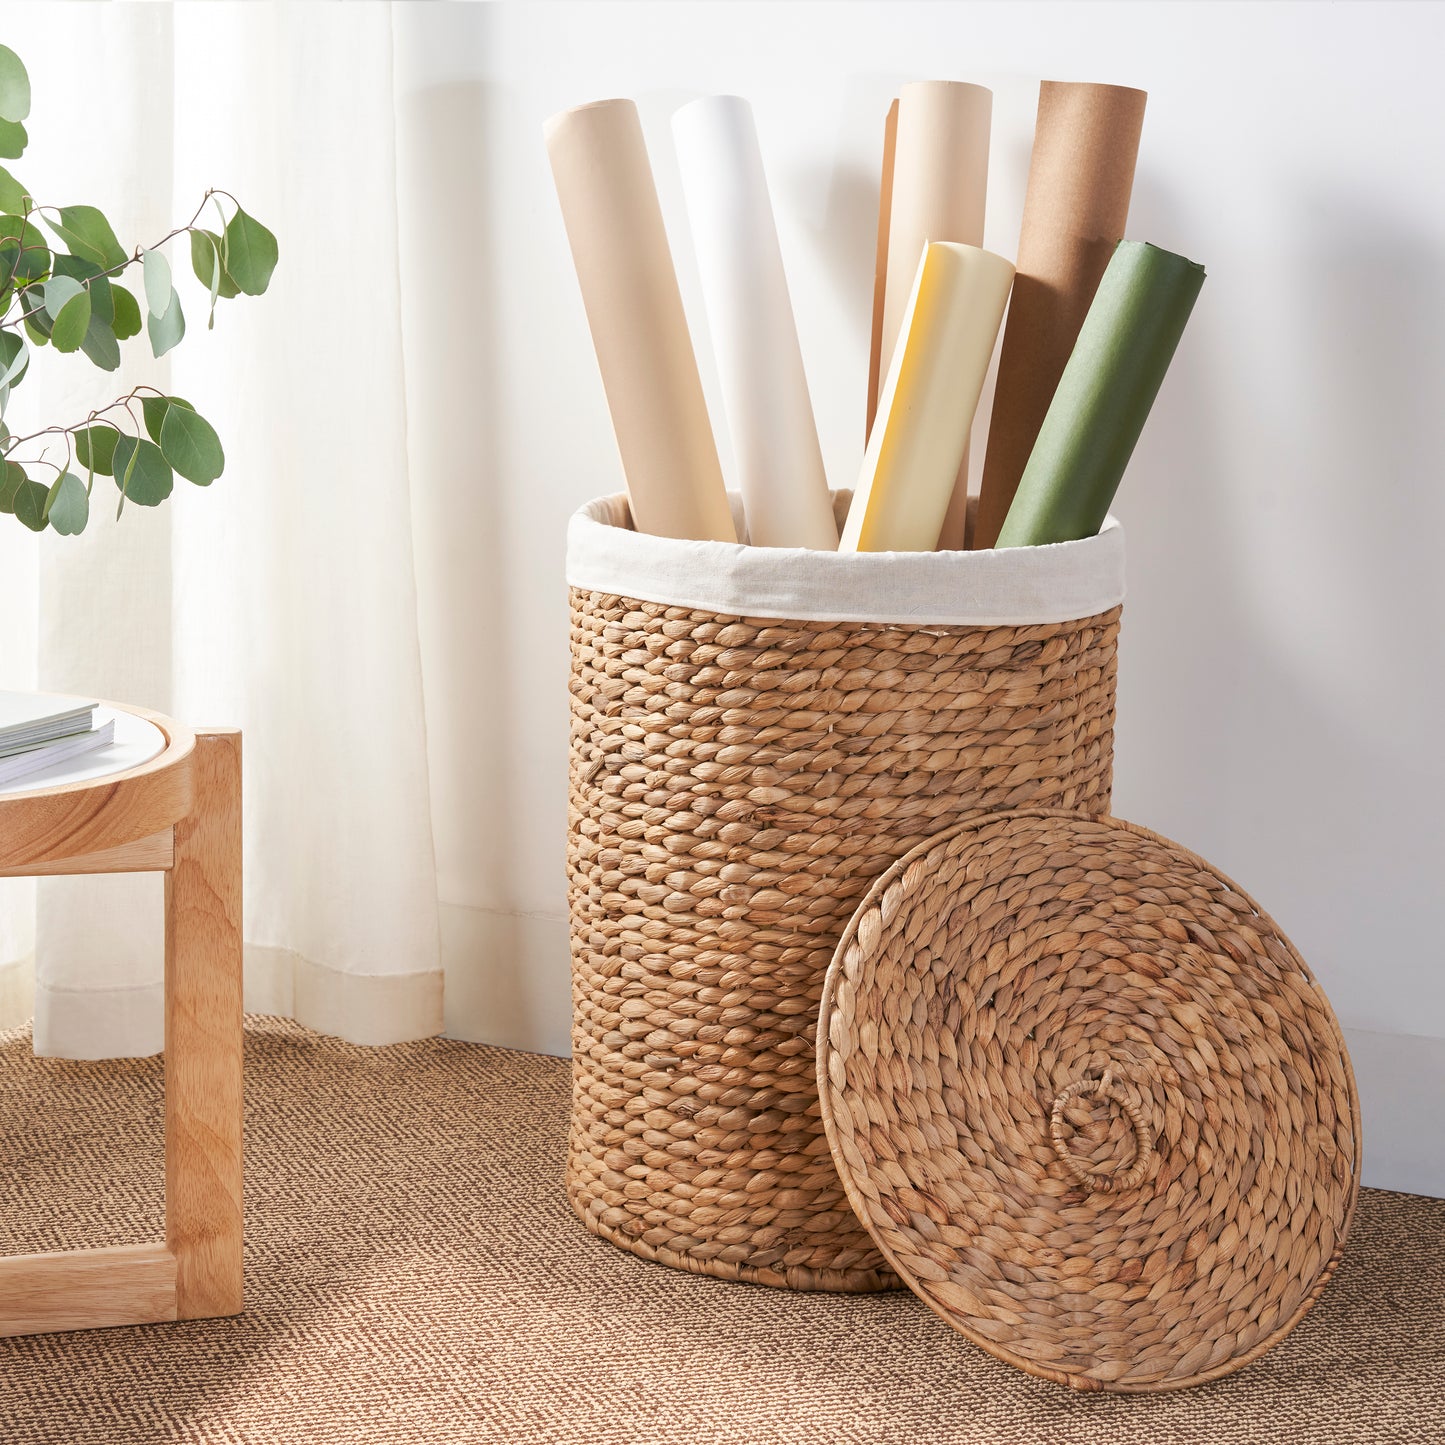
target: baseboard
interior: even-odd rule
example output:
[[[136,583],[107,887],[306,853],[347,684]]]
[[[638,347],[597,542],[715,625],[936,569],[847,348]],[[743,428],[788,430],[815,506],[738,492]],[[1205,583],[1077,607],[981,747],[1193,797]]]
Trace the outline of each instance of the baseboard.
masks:
[[[246,1011],[287,1016],[317,1031],[360,1045],[382,1045],[435,1036],[443,1030],[443,975],[439,970],[378,976],[350,974],[326,967],[289,950],[250,944],[245,947],[244,995]]]
[[[570,959],[566,918],[502,912],[445,903],[440,906],[441,946],[446,981],[445,1026],[448,1037],[565,1057],[570,1051],[571,1009]]]

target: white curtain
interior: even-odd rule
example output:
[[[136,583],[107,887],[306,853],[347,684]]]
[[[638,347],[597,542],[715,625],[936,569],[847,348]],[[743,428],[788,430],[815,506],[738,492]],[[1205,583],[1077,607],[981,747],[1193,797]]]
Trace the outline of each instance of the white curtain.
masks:
[[[391,5],[40,5],[0,6],[6,38],[28,63],[35,95],[28,153],[9,167],[46,202],[99,204],[126,245],[151,242],[191,215],[208,185],[226,188],[279,236],[280,264],[266,296],[223,301],[207,333],[204,289],[190,281],[185,241],[171,251],[189,318],[186,341],[159,364],[137,338],[117,375],[43,351],[11,404],[11,428],[76,416],[143,380],[190,399],[217,427],[226,449],[226,473],[205,491],[180,481],[170,504],[114,518],[101,478],[89,530],[81,538],[32,537],[0,517],[0,685],[97,695],[157,708],[191,724],[236,724],[244,730],[246,1004],[358,1042],[388,1042],[440,1032],[444,1015],[415,567],[400,253]],[[156,875],[0,883],[0,1027],[29,1016],[33,996],[36,1051],[71,1058],[146,1054],[161,1047],[161,889]]]

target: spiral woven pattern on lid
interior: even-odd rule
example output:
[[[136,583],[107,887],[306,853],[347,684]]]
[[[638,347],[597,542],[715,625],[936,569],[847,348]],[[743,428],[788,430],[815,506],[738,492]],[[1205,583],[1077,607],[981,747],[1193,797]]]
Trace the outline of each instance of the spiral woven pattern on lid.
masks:
[[[814,1064],[818,1007],[826,971],[843,928],[875,879],[909,848],[978,810],[1047,805],[1097,813],[1108,809],[1119,609],[1078,621],[1010,626],[931,626],[735,617],[577,589],[572,590],[569,882],[574,1009],[574,1099],[566,1188],[575,1211],[596,1233],[650,1260],[726,1278],[800,1289],[875,1290],[899,1284],[847,1203],[823,1130]]]
[[[1318,983],[1279,929],[1245,894],[1200,859],[1153,833],[1113,819],[1028,811],[975,818],[916,848],[877,882],[840,941],[822,999],[818,1059],[824,1123],[851,1201],[890,1263],[932,1310],[989,1352],[1032,1373],[1082,1389],[1159,1390],[1199,1383],[1244,1366],[1286,1335],[1322,1290],[1337,1262],[1358,1193],[1359,1115],[1354,1081],[1338,1025]]]

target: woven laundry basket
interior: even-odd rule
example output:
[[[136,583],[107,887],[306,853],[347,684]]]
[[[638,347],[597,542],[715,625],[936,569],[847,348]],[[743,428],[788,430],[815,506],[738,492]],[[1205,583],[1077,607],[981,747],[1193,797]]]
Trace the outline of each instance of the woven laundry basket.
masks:
[[[925,1303],[968,1338],[1012,1365],[1081,1390],[1155,1391],[1199,1384],[1245,1366],[1279,1341],[1303,1316],[1333,1274],[1354,1212],[1360,1162],[1360,1110],[1347,1052],[1326,996],[1288,940],[1248,896],[1201,859],[1156,834],[1115,819],[1031,811],[973,818],[915,849],[879,880],[847,928],[826,979],[817,1060],[826,1131],[853,1204],[890,1262]]]
[[[566,1182],[571,1205],[592,1231],[649,1260],[724,1278],[799,1289],[878,1290],[900,1283],[850,1208],[825,1139],[815,1074],[815,1035],[824,975],[844,926],[876,878],[906,851],[973,812],[1035,806],[1108,811],[1124,535],[1115,523],[1086,541],[1005,552],[842,554],[665,539],[632,532],[625,497],[597,500],[572,519],[567,550],[571,606],[569,892],[574,991],[574,1099]]]

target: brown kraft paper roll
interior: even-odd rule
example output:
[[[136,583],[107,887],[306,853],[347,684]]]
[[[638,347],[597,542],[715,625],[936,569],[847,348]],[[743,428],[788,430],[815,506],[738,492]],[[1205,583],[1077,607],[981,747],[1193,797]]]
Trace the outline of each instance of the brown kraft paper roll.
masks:
[[[1041,85],[1035,138],[1024,206],[1015,283],[1005,327],[972,547],[993,548],[1047,410],[1106,266],[1125,231],[1146,98],[1144,91],[1108,85],[1046,81]]]
[[[735,530],[638,114],[631,100],[605,100],[563,112],[548,120],[543,131],[621,456],[634,527],[641,532],[681,539],[737,542]]]

